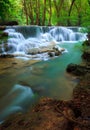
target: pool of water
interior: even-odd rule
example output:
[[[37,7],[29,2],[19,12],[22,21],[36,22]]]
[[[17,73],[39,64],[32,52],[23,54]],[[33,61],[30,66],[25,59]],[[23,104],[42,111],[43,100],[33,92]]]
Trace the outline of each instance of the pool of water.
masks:
[[[59,46],[67,49],[67,52],[57,57],[52,58],[46,61],[34,61],[18,59],[14,58],[10,59],[0,59],[0,110],[2,110],[1,113],[3,113],[0,119],[2,121],[4,118],[4,116],[7,116],[12,113],[16,111],[20,111],[23,109],[27,109],[29,105],[33,103],[32,102],[36,101],[38,97],[49,97],[59,99],[67,100],[72,98],[72,92],[74,87],[76,86],[77,82],[74,81],[75,77],[71,76],[69,76],[66,72],[66,68],[69,63],[80,63],[82,62],[81,55],[82,54],[81,49],[81,42],[73,43],[68,42],[66,43],[60,43]]]

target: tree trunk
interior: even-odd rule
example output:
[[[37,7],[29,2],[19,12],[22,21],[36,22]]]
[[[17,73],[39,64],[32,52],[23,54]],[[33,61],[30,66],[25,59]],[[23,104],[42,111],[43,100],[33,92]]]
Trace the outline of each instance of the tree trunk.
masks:
[[[44,4],[43,15],[42,25],[44,26],[45,25],[46,15],[46,0],[44,0]]]
[[[25,13],[26,19],[26,23],[28,26],[28,16],[27,5],[25,0],[23,0],[24,11]]]
[[[33,5],[32,0],[30,0],[29,5],[29,17],[31,22],[29,23],[32,25],[34,25],[34,21],[33,14]]]
[[[51,0],[49,0],[49,9],[50,7],[49,14],[50,14],[49,17],[49,21],[48,25],[51,26],[51,22],[52,10]]]
[[[71,14],[72,8],[75,2],[75,0],[72,0],[69,10],[68,15],[68,19],[67,23],[69,27],[71,25],[70,20],[71,19],[69,19]]]
[[[77,24],[79,26],[81,26],[82,20],[82,11],[81,4],[82,4],[81,0],[78,2],[80,2],[78,6],[75,4],[75,6],[77,10],[78,16],[77,14],[78,19]]]
[[[39,25],[39,14],[40,12],[39,11],[40,5],[39,1],[40,3],[40,0],[36,0],[36,25]]]
[[[59,4],[58,2],[55,1],[57,0],[54,0],[55,10],[56,8],[57,21],[58,19],[57,25],[60,25],[60,21],[59,20],[60,16],[60,12],[62,8],[64,1],[65,0],[59,0]]]

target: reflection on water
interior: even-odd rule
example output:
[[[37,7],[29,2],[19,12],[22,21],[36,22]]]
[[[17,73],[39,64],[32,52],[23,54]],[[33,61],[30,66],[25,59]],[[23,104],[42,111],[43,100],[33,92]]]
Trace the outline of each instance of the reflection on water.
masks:
[[[23,109],[25,103],[27,99],[27,97],[26,99],[27,94],[23,97],[21,89],[20,88],[20,92],[18,88],[17,87],[18,95],[17,92],[15,97],[11,96],[10,99],[9,104],[5,104],[6,99],[4,99],[4,105],[2,104],[3,100],[1,99],[5,98],[6,95],[11,92],[13,87],[17,84],[18,84],[25,87],[25,86],[30,87],[30,93],[32,90],[34,95],[36,93],[40,96],[46,96],[59,99],[63,99],[66,100],[71,98],[72,96],[72,91],[76,84],[76,82],[73,82],[73,78],[75,77],[70,77],[67,75],[65,70],[67,65],[72,62],[75,63],[80,63],[81,61],[81,53],[80,49],[81,43],[63,43],[59,45],[62,47],[67,48],[68,52],[61,55],[61,56],[54,58],[51,59],[47,61],[39,61],[41,62],[26,60],[28,61],[26,61],[19,59],[11,58],[13,59],[0,59],[0,101],[0,108],[5,109],[7,113],[8,110],[6,108],[10,105],[10,101],[12,101],[12,106],[16,106],[12,109],[21,109],[19,110]],[[20,96],[24,98],[22,101],[15,104],[14,104],[20,97]],[[29,90],[24,88],[23,94],[28,92],[28,91]],[[24,105],[22,105],[20,107],[20,103]],[[28,101],[30,98],[31,97],[28,97]]]

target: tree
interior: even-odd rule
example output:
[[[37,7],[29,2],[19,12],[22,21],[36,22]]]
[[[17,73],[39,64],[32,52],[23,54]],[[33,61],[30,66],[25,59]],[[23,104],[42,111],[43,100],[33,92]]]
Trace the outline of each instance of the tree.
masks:
[[[6,20],[7,20],[7,18],[9,11],[10,4],[9,0],[0,0],[0,21],[3,22]],[[6,14],[6,12],[7,12],[7,13]]]
[[[51,21],[52,13],[52,5],[51,0],[49,0],[49,15],[50,13],[49,18],[48,25],[51,25]]]
[[[56,8],[57,21],[57,25],[60,25],[60,20],[59,22],[60,16],[60,12],[64,3],[64,0],[56,0],[58,1],[54,0],[53,3],[54,1],[55,10]]]
[[[70,18],[71,13],[73,5],[74,5],[75,1],[76,0],[72,0],[71,3],[68,13],[68,17]],[[68,21],[68,25],[71,25],[70,20],[69,18]]]

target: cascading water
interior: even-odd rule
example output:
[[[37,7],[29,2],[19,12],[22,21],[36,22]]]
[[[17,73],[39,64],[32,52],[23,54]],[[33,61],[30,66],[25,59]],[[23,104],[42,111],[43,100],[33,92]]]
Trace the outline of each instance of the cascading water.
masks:
[[[50,34],[54,37],[56,41],[60,42],[61,41],[81,41],[86,39],[86,35],[85,35],[82,33],[78,32],[78,30],[75,30],[75,28],[70,28],[60,27],[56,27],[50,30]],[[77,29],[78,28],[76,28],[76,29]]]
[[[16,53],[25,55],[29,55],[30,58],[32,53],[37,55],[38,54],[40,58],[41,55],[37,53],[47,52],[53,48],[58,42],[73,41],[73,42],[76,41],[82,41],[86,39],[86,34],[85,34],[75,31],[75,27],[74,29],[72,28],[60,27],[48,27],[32,26],[15,26],[11,27],[7,27],[7,28],[4,32],[8,33],[9,36],[7,45],[4,46],[8,48],[3,50],[4,54],[5,52],[8,53],[12,53],[16,54]]]

